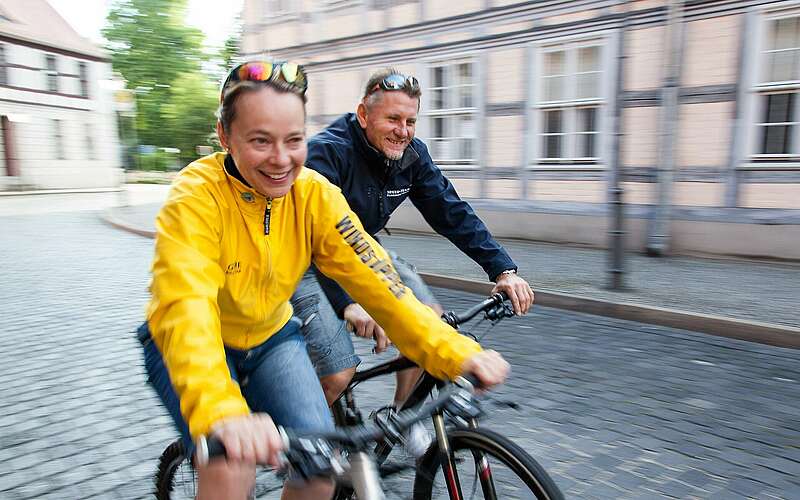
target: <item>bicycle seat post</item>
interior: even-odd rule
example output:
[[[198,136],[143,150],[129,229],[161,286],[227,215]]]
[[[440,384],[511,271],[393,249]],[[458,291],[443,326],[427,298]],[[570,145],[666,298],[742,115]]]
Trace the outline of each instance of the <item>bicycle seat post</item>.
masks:
[[[381,487],[377,468],[374,462],[368,454],[364,450],[350,454],[350,472],[353,488],[359,500],[385,500],[385,495]]]

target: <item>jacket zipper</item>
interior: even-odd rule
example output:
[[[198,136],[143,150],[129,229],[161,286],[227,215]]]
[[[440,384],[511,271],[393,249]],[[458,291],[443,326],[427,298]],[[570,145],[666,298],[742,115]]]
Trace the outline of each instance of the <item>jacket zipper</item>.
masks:
[[[267,202],[265,211],[264,216],[264,234],[269,236],[270,232],[270,225],[272,198],[267,198]]]

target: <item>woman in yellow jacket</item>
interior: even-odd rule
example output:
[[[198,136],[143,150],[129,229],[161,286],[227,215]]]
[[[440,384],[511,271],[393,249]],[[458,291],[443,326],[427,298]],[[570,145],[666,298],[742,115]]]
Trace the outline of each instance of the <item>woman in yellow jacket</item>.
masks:
[[[385,251],[367,234],[339,191],[322,176],[303,166],[306,156],[305,127],[306,76],[301,67],[290,63],[249,62],[235,67],[223,83],[217,133],[226,151],[199,159],[185,168],[175,179],[168,198],[156,219],[157,232],[147,321],[140,330],[149,378],[188,444],[201,435],[216,434],[226,446],[229,458],[200,468],[198,498],[246,498],[255,481],[255,463],[277,464],[281,445],[275,424],[310,431],[331,429],[332,419],[288,300],[312,260],[322,272],[339,282],[382,326],[401,352],[437,377],[452,378],[468,370],[489,386],[502,382],[509,371],[507,363],[494,351],[482,351],[478,344],[450,329],[402,283]],[[304,485],[286,484],[282,498],[324,498],[332,492],[330,481],[316,480]]]

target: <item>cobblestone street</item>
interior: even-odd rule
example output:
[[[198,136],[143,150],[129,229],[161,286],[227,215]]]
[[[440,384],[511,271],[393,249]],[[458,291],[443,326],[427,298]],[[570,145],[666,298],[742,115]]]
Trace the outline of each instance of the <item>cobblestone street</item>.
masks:
[[[800,352],[654,326],[538,307],[532,315],[503,322],[484,338],[483,344],[501,351],[513,366],[511,381],[492,395],[497,401],[514,400],[518,408],[492,404],[485,425],[512,437],[551,473],[568,498],[771,498],[800,499]],[[153,241],[103,225],[96,211],[0,216],[0,367],[0,499],[147,498],[151,491],[157,456],[175,436],[171,423],[145,382],[139,348],[132,331],[142,319]],[[437,292],[446,308],[464,309],[480,297],[441,289]],[[366,388],[381,405],[377,393],[389,394],[390,380]],[[363,354],[368,364],[386,358]],[[359,343],[359,352],[368,353],[369,345]]]

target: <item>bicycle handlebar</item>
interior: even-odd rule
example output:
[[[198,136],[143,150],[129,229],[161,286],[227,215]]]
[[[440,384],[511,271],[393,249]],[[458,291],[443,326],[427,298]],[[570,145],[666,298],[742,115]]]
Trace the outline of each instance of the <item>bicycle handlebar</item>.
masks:
[[[456,313],[452,311],[443,314],[442,319],[454,328],[470,320],[480,313],[485,311],[488,319],[495,320],[505,317],[513,316],[513,309],[508,313],[509,309],[502,307],[504,302],[509,299],[505,292],[496,293],[462,313]]]
[[[441,390],[437,398],[416,409],[410,409],[393,415],[382,421],[320,433],[306,433],[279,426],[279,431],[283,439],[286,453],[290,463],[295,466],[292,453],[327,456],[332,456],[332,449],[343,448],[353,451],[367,451],[371,445],[384,440],[398,442],[401,435],[415,423],[443,409],[462,417],[475,418],[475,407],[470,404],[474,390],[480,386],[477,378],[472,375],[456,377],[454,383]],[[201,436],[197,442],[196,461],[201,465],[207,464],[210,459],[227,456],[224,445],[216,436]]]

